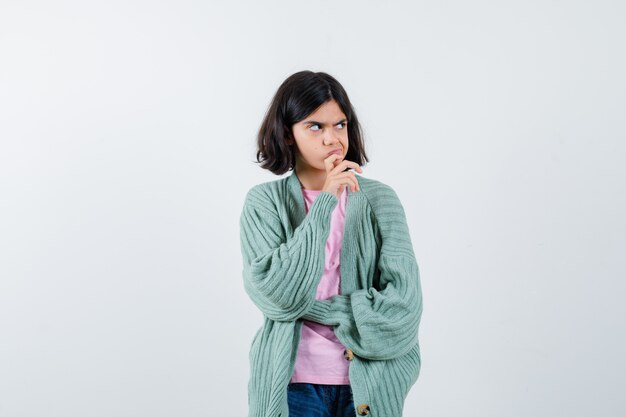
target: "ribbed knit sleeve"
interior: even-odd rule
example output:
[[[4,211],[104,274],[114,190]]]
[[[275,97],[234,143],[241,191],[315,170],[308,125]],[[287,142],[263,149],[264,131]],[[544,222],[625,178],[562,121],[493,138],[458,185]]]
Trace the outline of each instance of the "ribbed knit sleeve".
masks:
[[[310,207],[307,215],[291,236],[287,237],[273,201],[262,188],[257,186],[250,189],[246,196],[244,206],[240,216],[240,232],[241,248],[244,264],[243,271],[244,287],[251,299],[266,317],[278,321],[292,321],[301,317],[311,306],[315,299],[315,292],[324,269],[325,243],[330,230],[330,216],[338,201],[337,197],[329,192],[320,192]]]
[[[381,195],[372,205],[381,241],[380,254],[377,266],[380,273],[378,289],[372,288],[357,290],[349,294],[335,296],[327,300],[317,300],[303,318],[335,327],[335,332],[340,341],[357,355],[367,359],[380,360],[396,358],[409,352],[418,342],[418,329],[422,311],[422,295],[419,271],[412,245],[404,210],[396,193],[392,188],[381,183],[378,187]]]

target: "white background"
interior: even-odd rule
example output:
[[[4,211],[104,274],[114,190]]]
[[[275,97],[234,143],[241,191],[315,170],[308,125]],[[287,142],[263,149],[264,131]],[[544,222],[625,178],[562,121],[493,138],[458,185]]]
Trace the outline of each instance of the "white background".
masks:
[[[405,416],[574,417],[626,415],[625,307],[626,197],[626,4],[622,1],[432,1],[424,2],[322,1],[313,2],[101,1],[1,1],[0,13],[0,417],[174,417],[247,415],[248,345],[262,318],[243,290],[238,220],[245,193],[253,184],[279,178],[255,165],[255,135],[272,96],[285,77],[304,69],[329,72],[345,86],[363,125],[370,162],[362,174],[391,185],[403,201],[421,273],[424,305],[420,335],[422,371],[406,402]]]

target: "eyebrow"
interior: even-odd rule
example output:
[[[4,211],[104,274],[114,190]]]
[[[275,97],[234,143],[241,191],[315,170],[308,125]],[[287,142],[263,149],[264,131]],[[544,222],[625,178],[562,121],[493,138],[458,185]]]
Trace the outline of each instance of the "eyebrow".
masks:
[[[324,123],[312,120],[308,120],[301,122],[304,124],[313,124],[324,125]],[[348,119],[344,118],[335,123],[335,124],[344,123],[348,121],[346,120]]]

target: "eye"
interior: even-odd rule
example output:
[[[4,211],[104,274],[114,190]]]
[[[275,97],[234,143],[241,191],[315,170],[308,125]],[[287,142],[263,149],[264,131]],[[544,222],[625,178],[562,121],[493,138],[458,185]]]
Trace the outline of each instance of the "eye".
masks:
[[[337,126],[342,125],[341,129],[344,129],[346,124],[348,123],[346,122],[341,122],[337,124]]]
[[[313,124],[309,126],[309,130],[310,129],[314,131],[319,131],[319,129],[312,129],[313,127],[317,127],[319,128],[319,125],[317,124]]]

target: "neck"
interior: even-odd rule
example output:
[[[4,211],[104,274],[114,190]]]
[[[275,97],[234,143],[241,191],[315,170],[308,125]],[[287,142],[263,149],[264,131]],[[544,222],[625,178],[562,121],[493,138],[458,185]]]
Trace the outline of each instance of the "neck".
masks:
[[[296,165],[294,170],[296,175],[299,180],[302,187],[309,190],[320,190],[322,189],[326,179],[326,173],[327,172],[312,168],[306,169]]]

